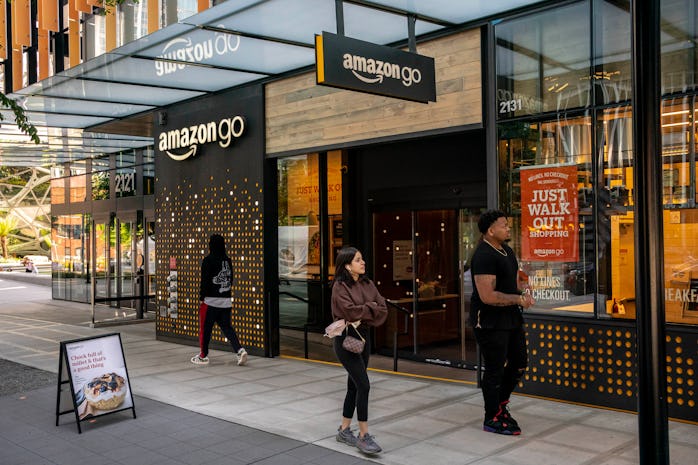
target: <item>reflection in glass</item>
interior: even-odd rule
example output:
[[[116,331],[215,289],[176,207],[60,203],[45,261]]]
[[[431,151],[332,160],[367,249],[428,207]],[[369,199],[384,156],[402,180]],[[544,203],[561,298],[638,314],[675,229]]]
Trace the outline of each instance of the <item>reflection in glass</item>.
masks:
[[[342,219],[342,151],[330,151],[326,157],[326,178],[327,204],[325,212],[321,212],[320,201],[320,154],[314,153],[277,160],[278,178],[278,218],[279,288],[279,303],[280,325],[284,328],[302,329],[307,324],[321,326],[329,317],[329,284],[326,280],[333,272],[334,256],[343,244],[344,230]],[[322,254],[321,233],[325,235],[328,246],[327,268],[321,273]],[[328,216],[327,231],[321,231],[321,217],[323,213]]]
[[[662,94],[692,90],[698,83],[696,79],[698,68],[695,58],[697,52],[696,48],[698,20],[698,9],[695,4],[695,0],[663,0],[660,2],[661,68]]]
[[[663,202],[665,207],[688,206],[695,206],[691,193],[691,188],[694,166],[691,162],[690,137],[690,131],[692,122],[690,104],[692,97],[681,97],[674,99],[663,101],[661,120],[663,173],[662,183],[663,189]]]
[[[593,37],[595,48],[593,80],[595,93],[596,103],[601,104],[615,103],[630,100],[632,90],[631,67],[630,61],[631,57],[631,29],[629,1],[623,2],[600,0],[595,0],[594,32]]]
[[[580,2],[572,5],[500,23],[495,26],[498,118],[509,118],[546,111],[561,110],[591,106],[589,70],[590,64],[590,42],[581,39],[590,36],[589,25],[589,2]]]
[[[101,159],[93,159],[92,162],[92,200],[101,200],[109,198],[109,158],[103,158]]]

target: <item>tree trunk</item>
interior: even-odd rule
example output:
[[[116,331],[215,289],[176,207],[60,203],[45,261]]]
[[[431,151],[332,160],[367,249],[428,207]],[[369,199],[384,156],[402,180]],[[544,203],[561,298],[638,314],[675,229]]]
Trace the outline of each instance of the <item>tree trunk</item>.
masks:
[[[0,237],[0,244],[2,252],[2,254],[4,259],[8,259],[7,241],[7,237],[2,236],[4,237]]]

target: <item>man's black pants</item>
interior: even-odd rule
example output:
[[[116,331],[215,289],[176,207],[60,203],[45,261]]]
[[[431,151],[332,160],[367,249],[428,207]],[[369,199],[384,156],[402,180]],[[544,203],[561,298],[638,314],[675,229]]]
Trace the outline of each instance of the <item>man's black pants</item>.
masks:
[[[485,404],[485,418],[491,418],[496,415],[502,402],[507,401],[521,378],[527,366],[527,352],[524,328],[505,330],[474,328],[474,333],[481,352],[484,363],[484,373],[481,385]]]

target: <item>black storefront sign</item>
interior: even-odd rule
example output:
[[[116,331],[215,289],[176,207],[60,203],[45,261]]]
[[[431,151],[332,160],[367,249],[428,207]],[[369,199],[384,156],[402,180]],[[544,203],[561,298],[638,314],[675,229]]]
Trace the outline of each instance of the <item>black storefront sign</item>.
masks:
[[[321,35],[316,35],[316,75],[318,84],[425,103],[436,100],[435,67],[433,58],[392,48],[329,33],[324,31]]]

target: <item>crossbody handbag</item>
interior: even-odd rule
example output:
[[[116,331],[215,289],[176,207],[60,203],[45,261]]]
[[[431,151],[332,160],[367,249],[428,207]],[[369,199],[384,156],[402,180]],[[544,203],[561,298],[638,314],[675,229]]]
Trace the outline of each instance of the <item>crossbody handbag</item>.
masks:
[[[363,352],[365,345],[365,339],[361,335],[353,324],[348,324],[346,328],[346,335],[342,344],[342,347],[346,350],[353,353],[359,354]],[[354,327],[354,332],[358,335],[360,339],[349,335],[349,327]]]

